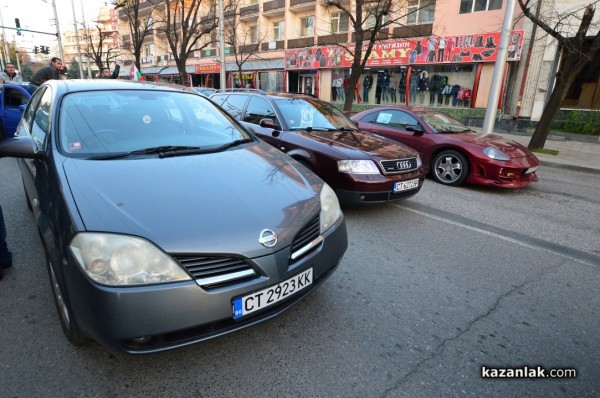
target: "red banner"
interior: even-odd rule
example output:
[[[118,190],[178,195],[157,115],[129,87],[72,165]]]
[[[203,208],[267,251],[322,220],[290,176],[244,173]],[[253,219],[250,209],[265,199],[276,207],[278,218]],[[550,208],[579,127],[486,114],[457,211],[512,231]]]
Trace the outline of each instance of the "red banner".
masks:
[[[416,64],[426,64],[484,62],[495,62],[497,58],[501,32],[488,33],[458,36],[434,36],[379,42],[375,43],[366,65],[368,67],[375,67]],[[354,47],[350,45],[347,50],[339,46],[324,46],[285,50],[284,69],[350,68],[353,60]],[[519,61],[521,54],[524,32],[521,30],[512,32],[508,48],[508,61]],[[363,45],[363,54],[368,46]]]
[[[205,64],[195,64],[194,67],[194,73],[197,74],[203,74],[220,73],[220,63],[209,63]]]

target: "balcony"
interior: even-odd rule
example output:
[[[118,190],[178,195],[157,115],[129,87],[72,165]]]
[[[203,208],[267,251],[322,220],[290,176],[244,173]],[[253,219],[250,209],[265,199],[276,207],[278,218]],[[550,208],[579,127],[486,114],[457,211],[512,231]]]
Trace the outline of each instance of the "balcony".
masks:
[[[279,41],[275,41],[263,42],[261,45],[261,51],[268,51],[283,50],[284,48],[284,42],[285,41],[281,40]]]
[[[376,33],[376,40],[385,40],[391,37],[388,31],[387,30],[385,31],[380,31]],[[367,30],[363,32],[363,41],[368,41],[372,34],[372,30]],[[354,31],[352,34],[352,42],[356,42],[356,34]]]
[[[240,15],[240,20],[245,20],[256,19],[258,16],[259,9],[259,5],[257,4],[256,4],[248,6],[244,7],[243,6],[240,10],[239,17]]]
[[[330,45],[346,43],[348,42],[348,34],[349,33],[345,32],[343,33],[327,35],[321,36],[320,34],[317,38],[317,44],[320,45]]]
[[[296,12],[311,11],[315,10],[316,1],[314,0],[290,0],[290,11]]]
[[[392,33],[393,38],[402,38],[417,37],[428,36],[432,35],[433,28],[433,24],[420,24],[418,25],[413,25],[398,27],[393,28],[393,35]]]
[[[246,55],[256,53],[259,51],[259,45],[260,44],[257,43],[253,44],[239,46],[238,54],[244,54]]]
[[[312,47],[314,44],[314,38],[312,37],[307,37],[309,38],[304,38],[294,39],[288,40],[288,49],[295,48]]]
[[[270,17],[268,18],[274,17],[281,16],[285,14],[285,0],[274,0],[268,1],[263,3],[263,15]]]
[[[217,50],[215,49],[203,49],[201,52],[201,57],[204,58],[211,57],[215,57],[217,54]]]

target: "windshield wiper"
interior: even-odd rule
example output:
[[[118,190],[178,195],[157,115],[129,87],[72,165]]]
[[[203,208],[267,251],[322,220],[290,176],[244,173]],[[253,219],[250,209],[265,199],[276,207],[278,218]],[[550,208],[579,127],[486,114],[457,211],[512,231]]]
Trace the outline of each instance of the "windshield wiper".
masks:
[[[291,127],[290,130],[306,130],[307,132],[316,131],[332,131],[331,128],[321,127],[317,127],[308,126],[304,127]]]
[[[469,129],[459,130],[453,130],[449,129],[451,130],[441,130],[436,133],[440,134],[444,134],[448,133],[450,134],[463,133],[473,131]]]
[[[157,154],[161,158],[183,155],[200,154],[218,152],[234,146],[253,141],[252,139],[248,138],[246,139],[238,140],[227,143],[216,147],[204,148],[193,146],[162,146],[152,147],[126,152],[121,152],[95,156],[90,158],[96,160],[104,160],[122,158],[139,155]]]

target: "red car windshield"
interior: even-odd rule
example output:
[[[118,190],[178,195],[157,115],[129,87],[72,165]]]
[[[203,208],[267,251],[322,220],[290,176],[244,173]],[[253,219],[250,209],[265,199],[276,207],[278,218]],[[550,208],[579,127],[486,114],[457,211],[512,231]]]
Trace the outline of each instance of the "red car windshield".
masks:
[[[448,133],[465,133],[471,131],[468,127],[463,124],[455,119],[443,113],[439,112],[433,112],[430,111],[426,112],[416,112],[427,124],[434,132],[439,134]]]

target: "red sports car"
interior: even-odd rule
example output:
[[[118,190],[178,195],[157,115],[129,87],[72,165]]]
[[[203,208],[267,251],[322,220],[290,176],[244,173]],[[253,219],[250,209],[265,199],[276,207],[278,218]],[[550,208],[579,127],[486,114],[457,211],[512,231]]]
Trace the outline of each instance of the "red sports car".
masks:
[[[382,106],[355,114],[351,118],[360,128],[403,143],[419,151],[424,165],[436,181],[442,184],[456,186],[465,182],[479,184],[512,188],[520,188],[538,180],[536,170],[540,163],[537,157],[521,144],[494,134],[485,135],[474,131],[448,115],[432,109],[395,106]]]

